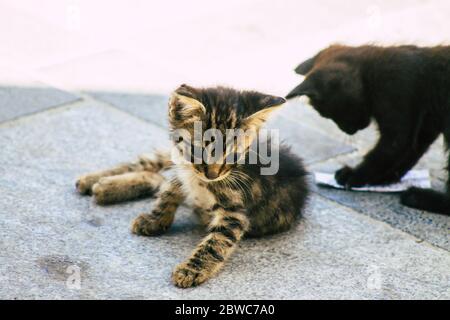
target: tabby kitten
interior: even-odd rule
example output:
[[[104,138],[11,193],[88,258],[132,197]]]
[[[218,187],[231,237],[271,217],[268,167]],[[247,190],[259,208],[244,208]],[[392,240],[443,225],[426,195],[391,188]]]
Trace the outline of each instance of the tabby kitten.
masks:
[[[336,172],[335,176],[338,183],[349,188],[370,185],[388,184],[397,181],[414,166],[440,134],[443,134],[448,148],[450,141],[450,46],[424,47],[406,46],[381,47],[368,45],[357,47],[334,45],[320,52],[314,57],[300,64],[295,71],[306,76],[305,80],[287,95],[287,99],[306,94],[310,99],[312,105],[322,116],[333,120],[343,132],[351,134],[365,128],[374,120],[378,127],[381,136],[374,148],[366,154],[363,161],[354,168],[344,167]],[[450,214],[450,174],[446,192],[440,192],[429,189],[411,188],[402,194],[401,201],[406,206],[443,214]]]
[[[81,177],[77,183],[78,190],[83,193],[92,192],[100,203],[109,203],[151,194],[160,186],[158,197],[151,212],[139,215],[132,223],[131,230],[137,235],[152,236],[164,233],[172,224],[177,207],[184,202],[190,205],[200,220],[207,228],[209,233],[198,245],[189,258],[174,269],[171,279],[175,285],[184,288],[199,285],[208,279],[218,271],[244,236],[257,237],[284,231],[290,228],[303,209],[308,193],[306,174],[301,159],[294,155],[284,146],[280,146],[279,150],[270,143],[270,153],[279,152],[279,171],[272,175],[261,175],[261,169],[268,166],[257,150],[255,163],[249,164],[252,153],[251,143],[256,141],[257,136],[225,142],[221,161],[210,162],[195,157],[195,147],[205,152],[211,142],[196,136],[194,131],[196,123],[201,125],[202,135],[209,129],[218,129],[226,138],[228,129],[237,129],[258,131],[271,113],[286,101],[282,98],[249,91],[238,91],[224,87],[197,89],[183,84],[173,93],[169,103],[169,120],[174,143],[178,146],[188,142],[191,151],[180,159],[180,153],[174,152],[171,158],[166,154],[158,154],[152,159],[143,157],[135,163],[123,165],[114,169]],[[174,177],[163,183],[164,177],[158,172],[169,167],[174,171]],[[175,138],[174,133],[180,131],[191,133],[192,141],[185,141],[185,136]],[[235,162],[225,161],[225,157],[231,155]]]

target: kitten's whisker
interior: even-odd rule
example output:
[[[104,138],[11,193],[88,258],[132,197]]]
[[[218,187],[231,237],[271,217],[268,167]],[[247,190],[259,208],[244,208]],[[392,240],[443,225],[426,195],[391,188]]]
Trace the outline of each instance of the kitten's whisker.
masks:
[[[232,174],[229,175],[232,176],[233,181],[238,185],[242,191],[244,195],[247,193],[252,197],[253,197],[253,195],[251,191],[251,183],[250,185],[251,178],[246,174],[242,172],[238,171],[232,171]]]
[[[235,186],[241,190],[243,196],[245,196],[246,191],[245,189],[239,181],[234,175],[232,178],[232,180]]]
[[[228,179],[223,179],[226,180],[227,185],[230,186],[231,189],[235,189],[233,187],[240,189],[238,188],[240,187],[235,184],[235,179],[232,175],[231,172],[230,175],[226,178]]]
[[[249,184],[252,182],[252,178],[245,173],[240,171],[234,171],[235,175],[237,175],[239,177],[245,182]]]

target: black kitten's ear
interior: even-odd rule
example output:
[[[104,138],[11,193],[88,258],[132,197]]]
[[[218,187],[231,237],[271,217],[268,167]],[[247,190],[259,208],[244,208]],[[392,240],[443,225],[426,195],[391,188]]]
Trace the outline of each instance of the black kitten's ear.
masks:
[[[305,95],[311,98],[317,96],[317,92],[314,87],[314,86],[311,81],[307,77],[303,82],[292,90],[286,95],[286,99],[290,99],[299,96]]]
[[[254,99],[254,103],[258,111],[257,111],[251,115],[244,119],[244,124],[247,129],[251,129],[258,130],[273,112],[283,105],[286,101],[284,98],[276,96],[266,95],[257,93],[253,93],[254,96],[252,100]]]
[[[184,84],[177,89],[173,92],[169,101],[169,116],[170,120],[190,122],[196,121],[201,119],[201,117],[205,114],[206,110],[205,106],[196,98],[197,94],[197,90],[194,88]]]
[[[296,73],[301,75],[305,75],[309,72],[310,72],[314,65],[315,61],[315,57],[313,57],[303,62],[294,69]]]

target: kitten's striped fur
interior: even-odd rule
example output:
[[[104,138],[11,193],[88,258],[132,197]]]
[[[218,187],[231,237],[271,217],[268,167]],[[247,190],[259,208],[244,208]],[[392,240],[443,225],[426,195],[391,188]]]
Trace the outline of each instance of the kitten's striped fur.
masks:
[[[255,164],[232,164],[214,165],[185,163],[181,164],[172,164],[167,154],[159,153],[151,159],[142,157],[138,162],[120,166],[114,169],[83,176],[77,181],[77,188],[82,193],[88,194],[92,192],[99,203],[109,203],[151,194],[159,188],[158,197],[151,212],[139,215],[132,223],[131,231],[137,235],[154,236],[165,232],[173,222],[178,206],[184,202],[190,205],[195,213],[208,230],[208,234],[193,251],[189,258],[175,268],[172,275],[173,284],[184,288],[199,285],[208,279],[218,271],[244,236],[257,237],[284,231],[290,228],[303,209],[308,193],[305,170],[300,159],[291,153],[287,147],[280,146],[279,171],[273,175],[261,175],[260,170],[263,165],[259,162]],[[216,128],[225,133],[226,129],[249,128],[258,130],[273,110],[283,103],[284,99],[255,92],[239,91],[222,87],[199,89],[183,85],[175,91],[169,103],[169,119],[172,130],[185,129],[192,131],[193,119],[203,122],[203,129]],[[163,176],[158,172],[173,167],[175,174],[171,180],[163,182]]]

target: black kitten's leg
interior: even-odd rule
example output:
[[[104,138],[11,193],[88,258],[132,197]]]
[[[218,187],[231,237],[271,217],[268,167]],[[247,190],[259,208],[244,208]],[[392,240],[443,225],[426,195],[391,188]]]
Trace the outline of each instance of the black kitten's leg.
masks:
[[[388,171],[377,179],[375,179],[374,184],[386,184],[399,181],[420,159],[423,155],[429,148],[431,144],[435,141],[439,134],[439,130],[434,127],[432,123],[430,124],[425,122],[423,126],[418,131],[416,139],[410,145],[408,150],[402,157],[398,159]]]
[[[364,186],[365,185],[376,184],[395,163],[407,153],[409,149],[408,144],[410,144],[408,131],[397,133],[381,132],[381,136],[376,146],[365,156],[363,161],[356,168],[345,167],[337,171],[335,175],[336,181],[340,184],[346,186],[347,188]]]
[[[381,130],[381,137],[374,149],[367,154],[362,163],[355,168],[344,167],[344,168],[335,173],[337,182],[348,187],[356,187],[369,184],[374,185],[380,185],[387,184],[399,181],[418,161],[428,149],[438,136],[440,132],[438,128],[428,119],[422,119],[422,121],[411,122],[409,126],[405,123],[397,125],[397,128],[385,128]]]
[[[409,207],[441,214],[450,214],[450,196],[449,192],[444,193],[429,189],[410,188],[401,195],[401,203]]]
[[[411,188],[404,192],[401,196],[401,203],[407,206],[414,208],[442,214],[450,215],[450,171],[447,182],[447,192],[439,192],[434,190],[428,189]],[[446,134],[447,145],[448,147],[448,143],[450,134]],[[448,167],[450,167],[450,157],[449,155],[448,163]]]

